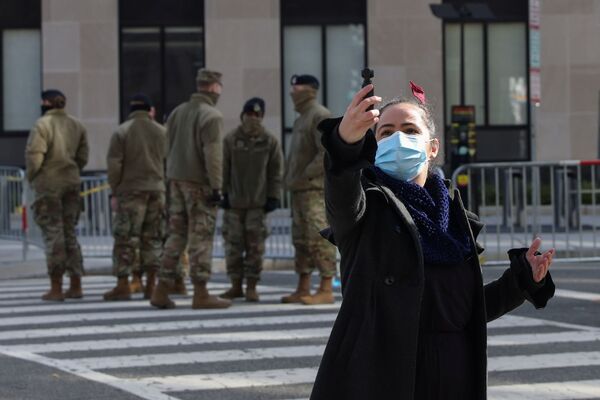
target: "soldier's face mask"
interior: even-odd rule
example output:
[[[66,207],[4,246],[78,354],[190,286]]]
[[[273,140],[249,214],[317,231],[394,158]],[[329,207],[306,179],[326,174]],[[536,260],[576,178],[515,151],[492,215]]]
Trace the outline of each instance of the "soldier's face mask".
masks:
[[[296,109],[301,105],[305,103],[310,100],[315,99],[317,94],[316,90],[312,89],[307,89],[303,90],[297,91],[292,91],[290,94]]]
[[[242,115],[242,130],[247,134],[257,134],[260,132],[262,125],[262,117],[246,113]]]

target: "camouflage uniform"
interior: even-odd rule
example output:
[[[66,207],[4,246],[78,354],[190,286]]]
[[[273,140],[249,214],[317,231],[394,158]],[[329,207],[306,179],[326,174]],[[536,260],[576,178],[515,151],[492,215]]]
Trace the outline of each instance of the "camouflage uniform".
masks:
[[[316,102],[316,91],[309,90],[304,93],[305,98],[295,106],[300,115],[294,123],[291,143],[286,164],[285,181],[286,188],[291,191],[292,213],[292,237],[295,250],[295,271],[300,274],[311,273],[316,266],[319,270],[321,277],[329,277],[336,274],[336,255],[335,248],[319,235],[319,231],[327,226],[324,201],[324,170],[323,163],[324,151],[317,126],[320,121],[330,116],[330,112]]]
[[[222,184],[222,115],[215,107],[215,102],[208,94],[201,92],[192,95],[190,101],[182,104],[173,111],[167,122],[169,149],[167,160],[167,175],[169,182],[168,215],[169,213],[168,236],[164,248],[159,276],[161,280],[170,281],[175,279],[181,255],[187,246],[189,253],[190,277],[193,282],[209,280],[211,273],[213,242],[217,205],[210,202],[211,195],[216,191],[220,192]]]
[[[223,235],[225,242],[225,253],[228,276],[233,280],[247,278],[258,280],[261,273],[267,233],[265,206],[267,199],[279,199],[281,190],[283,159],[281,148],[274,136],[259,124],[260,118],[253,121],[248,117],[243,124],[226,135],[224,143],[223,191],[227,196],[231,208],[224,212]]]
[[[123,123],[112,137],[107,157],[108,173],[108,180],[114,195],[117,196],[118,205],[113,225],[114,246],[113,251],[113,274],[118,277],[125,277],[130,275],[134,266],[138,264],[136,254],[139,248],[139,264],[142,272],[159,269],[160,264],[159,260],[163,235],[162,230],[165,204],[164,161],[166,154],[166,129],[152,120],[147,111],[139,110],[131,113],[127,121]]]
[[[87,162],[89,151],[85,129],[78,120],[66,114],[65,109],[53,109],[37,120],[29,135],[26,148],[26,158],[27,178],[35,192],[35,200],[32,206],[35,222],[40,226],[44,241],[49,276],[61,276],[67,270],[71,276],[80,277],[83,273],[83,265],[80,247],[77,241],[75,229],[81,212],[80,185],[80,172]]]

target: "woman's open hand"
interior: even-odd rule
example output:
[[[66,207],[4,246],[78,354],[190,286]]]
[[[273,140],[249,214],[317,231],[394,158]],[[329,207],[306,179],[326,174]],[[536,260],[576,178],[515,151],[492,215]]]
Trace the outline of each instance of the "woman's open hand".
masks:
[[[356,93],[352,101],[347,108],[339,127],[339,133],[342,139],[347,143],[351,144],[360,141],[365,135],[369,128],[378,122],[379,118],[379,110],[375,109],[367,111],[368,107],[382,101],[381,97],[375,96],[364,98],[373,88],[373,84],[369,84]]]
[[[546,275],[549,268],[552,262],[553,257],[555,253],[555,249],[551,249],[542,254],[538,255],[535,254],[541,246],[542,241],[539,237],[534,239],[529,249],[526,254],[527,261],[528,261],[532,269],[533,277],[534,281],[537,283],[543,280]]]

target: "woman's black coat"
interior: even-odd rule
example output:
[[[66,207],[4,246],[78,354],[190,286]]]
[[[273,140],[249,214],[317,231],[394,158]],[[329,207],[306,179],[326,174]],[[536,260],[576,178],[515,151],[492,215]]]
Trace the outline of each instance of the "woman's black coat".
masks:
[[[366,169],[374,160],[376,145],[374,135],[370,131],[362,142],[352,145],[344,144],[337,131],[338,119],[322,121],[323,143],[327,151],[325,160],[326,176],[325,199],[330,228],[322,233],[340,249],[343,300],[323,357],[310,400],[354,400],[376,399],[413,400],[414,390],[420,308],[424,285],[423,256],[416,226],[404,205]],[[477,254],[470,258],[472,268],[477,269],[472,320],[468,330],[473,340],[476,358],[476,400],[485,399],[487,374],[486,324],[519,306],[527,299],[538,308],[544,307],[555,291],[549,273],[541,284],[534,284],[531,270],[525,258],[525,249],[514,249],[509,252],[511,266],[499,279],[484,286]],[[474,214],[464,211],[464,228],[470,230],[475,250],[475,238],[483,226]],[[451,206],[464,209],[457,191],[451,194]]]

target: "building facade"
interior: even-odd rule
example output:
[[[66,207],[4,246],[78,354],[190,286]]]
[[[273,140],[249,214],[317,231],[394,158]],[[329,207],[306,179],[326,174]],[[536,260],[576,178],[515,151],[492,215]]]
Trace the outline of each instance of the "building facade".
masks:
[[[449,137],[453,105],[473,105],[477,139],[475,161],[502,161],[588,159],[599,158],[600,66],[600,0],[539,0],[539,47],[531,39],[531,9],[523,0],[488,0],[480,3],[489,6],[484,17],[464,12],[464,1],[404,0],[175,0],[3,0],[0,4],[0,165],[24,165],[23,153],[28,131],[39,114],[39,93],[42,88],[58,88],[66,92],[68,112],[81,119],[88,131],[91,148],[89,171],[102,171],[105,167],[105,155],[112,132],[126,116],[126,99],[140,90],[154,98],[160,122],[194,91],[195,72],[200,66],[218,70],[224,73],[224,89],[219,103],[227,131],[237,125],[244,100],[257,95],[266,99],[266,126],[281,137],[284,148],[295,116],[288,93],[290,76],[297,73],[312,73],[322,81],[321,100],[337,115],[341,115],[353,94],[361,85],[360,71],[367,65],[375,71],[376,93],[387,99],[409,93],[409,79],[424,87],[435,112],[439,136],[445,144],[447,162],[451,151]],[[532,55],[539,62],[541,98],[538,104],[530,95],[530,69]],[[460,14],[460,18],[440,18],[433,15],[430,3],[450,6]]]

